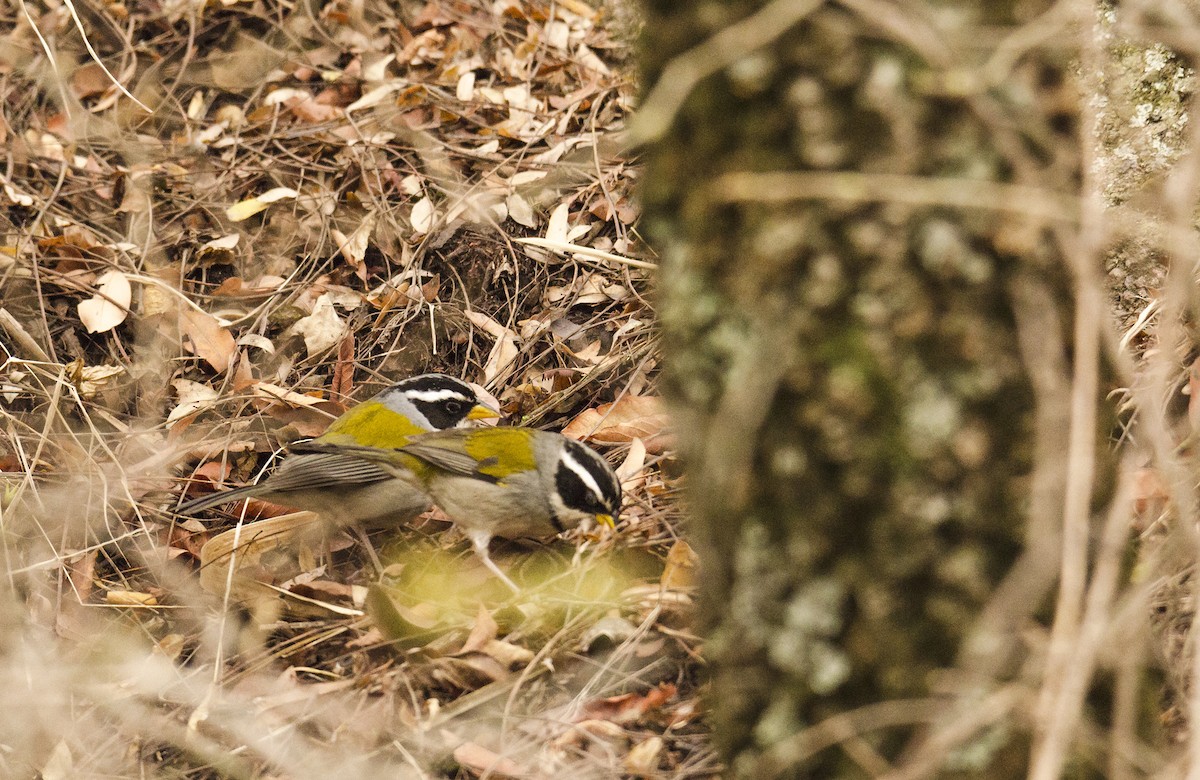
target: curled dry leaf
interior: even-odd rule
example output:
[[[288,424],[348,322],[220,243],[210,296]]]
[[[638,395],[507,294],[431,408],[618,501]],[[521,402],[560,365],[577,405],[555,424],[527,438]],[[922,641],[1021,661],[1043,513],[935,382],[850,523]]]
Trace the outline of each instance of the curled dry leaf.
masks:
[[[512,365],[519,353],[518,338],[516,332],[502,325],[487,315],[478,312],[468,311],[464,314],[475,326],[480,328],[496,339],[484,367],[484,384],[490,384]]]
[[[427,196],[420,199],[413,207],[410,217],[412,228],[417,234],[424,234],[429,232],[435,221],[437,214],[431,199]]]
[[[463,73],[458,80],[456,87],[456,96],[460,101],[467,102],[473,98],[476,76],[474,70],[470,70]]]
[[[666,432],[669,422],[661,398],[654,396],[625,396],[617,402],[586,410],[575,417],[562,431],[563,435],[580,440],[608,443],[627,443],[638,437],[643,440],[649,453],[661,453],[669,442]]]
[[[121,324],[127,318],[132,297],[132,289],[128,279],[121,271],[111,270],[104,273],[97,281],[97,293],[87,300],[80,302],[78,306],[78,313],[80,320],[90,333],[106,332]]]
[[[304,408],[323,403],[323,398],[302,394],[271,383],[263,382],[256,382],[252,391],[255,396],[263,397],[295,407]]]
[[[479,652],[489,657],[498,663],[506,670],[523,666],[533,661],[535,654],[529,649],[501,640],[493,639],[488,641],[480,648]]]
[[[206,251],[213,252],[228,251],[234,249],[240,241],[240,234],[232,233],[211,240],[202,245],[200,249],[200,254],[203,255]]]
[[[374,229],[377,215],[370,212],[348,237],[335,230],[334,237],[339,243],[339,250],[345,260],[358,273],[359,277],[365,280],[365,270],[364,263],[366,251],[369,245],[369,240]]]
[[[235,222],[242,221],[266,209],[270,204],[280,200],[296,198],[299,194],[295,189],[284,187],[278,187],[269,190],[257,196],[238,202],[226,210],[226,217],[231,221]]]
[[[81,397],[88,399],[94,398],[97,394],[113,384],[117,378],[126,372],[126,367],[114,365],[99,365],[97,366],[84,366],[80,369],[76,379],[76,383]]]
[[[635,437],[630,443],[629,450],[625,458],[617,470],[618,477],[621,481],[623,490],[627,493],[631,494],[641,490],[645,483],[646,477],[644,472],[647,453],[646,445],[642,439]]]
[[[313,512],[294,512],[289,514],[253,522],[221,533],[207,541],[200,550],[200,564],[199,583],[207,593],[223,593],[229,580],[232,564],[234,595],[262,593],[249,583],[260,580],[277,581],[294,574],[300,569],[294,560],[296,540],[311,529],[320,519]],[[266,572],[262,560],[277,553],[281,560],[289,561],[295,569]]]

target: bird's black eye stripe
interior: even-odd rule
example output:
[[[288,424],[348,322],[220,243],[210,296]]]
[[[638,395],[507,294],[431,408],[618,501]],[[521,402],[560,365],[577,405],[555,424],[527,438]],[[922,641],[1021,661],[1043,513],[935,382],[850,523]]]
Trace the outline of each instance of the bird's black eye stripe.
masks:
[[[592,514],[609,514],[616,515],[619,511],[621,499],[620,485],[612,471],[597,453],[576,442],[570,441],[564,445],[563,455],[555,474],[557,492],[567,506]]]
[[[434,429],[439,430],[454,428],[465,419],[471,407],[467,402],[460,398],[451,397],[434,400],[423,400],[416,398],[410,398],[412,404],[426,419]]]

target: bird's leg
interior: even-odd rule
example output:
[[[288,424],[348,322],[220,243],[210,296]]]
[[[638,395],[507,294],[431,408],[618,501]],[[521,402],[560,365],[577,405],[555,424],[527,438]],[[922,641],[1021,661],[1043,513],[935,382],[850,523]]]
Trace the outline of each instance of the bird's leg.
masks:
[[[503,582],[515,593],[521,593],[520,588],[491,560],[488,549],[492,535],[486,531],[472,530],[465,533],[471,541],[475,552],[485,566]]]
[[[379,558],[370,541],[369,536],[361,526],[355,524],[350,527],[351,532],[364,549],[373,567],[376,580],[380,579],[383,574],[384,568]]]

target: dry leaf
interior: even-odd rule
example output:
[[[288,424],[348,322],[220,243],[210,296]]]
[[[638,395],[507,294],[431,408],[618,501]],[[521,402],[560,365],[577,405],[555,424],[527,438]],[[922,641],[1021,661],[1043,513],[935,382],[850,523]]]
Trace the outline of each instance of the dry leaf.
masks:
[[[205,361],[218,373],[223,373],[228,369],[237,351],[237,343],[229,330],[210,314],[189,307],[183,312],[181,317],[184,330],[190,340],[193,353]]]
[[[669,550],[664,570],[660,578],[660,585],[665,589],[683,589],[695,586],[697,582],[696,574],[699,563],[699,557],[685,541],[677,540]]]
[[[611,75],[611,71],[605,63],[589,48],[585,45],[581,43],[576,49],[571,61],[603,77],[607,77]]]
[[[410,222],[414,231],[419,234],[424,234],[429,232],[434,223],[436,216],[436,211],[432,202],[428,196],[424,196],[413,207],[410,217]]]
[[[258,196],[246,199],[235,204],[226,210],[226,217],[230,220],[235,222],[242,221],[266,209],[270,204],[280,200],[296,198],[300,194],[296,190],[285,187],[278,187],[269,190]]]
[[[641,438],[636,437],[631,440],[629,451],[621,465],[617,469],[617,474],[622,484],[623,492],[632,493],[640,489],[645,483],[645,476],[643,472],[647,453],[646,445]]]
[[[360,278],[365,279],[364,261],[370,238],[376,224],[376,216],[373,212],[368,214],[349,236],[341,236],[340,232],[335,231],[334,236],[339,242],[339,251],[343,257],[359,274]]]
[[[236,340],[237,346],[252,347],[260,349],[270,354],[275,354],[275,346],[270,340],[261,334],[251,333],[245,333]]]
[[[57,743],[38,774],[42,780],[69,780],[78,776],[75,772],[73,756],[64,738]]]
[[[198,412],[216,403],[219,394],[212,388],[197,382],[185,379],[176,379],[170,382],[176,393],[177,405],[169,414],[166,421],[168,425]]]
[[[454,758],[460,766],[479,776],[517,778],[528,777],[532,774],[511,759],[497,753],[474,742],[465,742],[456,747],[453,753]]]
[[[123,375],[126,371],[125,367],[113,365],[101,365],[99,366],[85,366],[80,369],[76,378],[76,384],[81,397],[85,399],[93,399],[100,391],[113,384],[116,377]]]
[[[535,654],[530,650],[515,644],[496,639],[491,639],[486,642],[480,650],[480,652],[492,658],[506,669],[512,669],[523,666],[533,661]]]
[[[267,106],[282,105],[292,100],[311,98],[311,93],[307,91],[290,87],[286,87],[273,90],[263,98],[262,103]]]
[[[659,765],[659,761],[664,745],[663,739],[656,735],[650,737],[631,748],[622,761],[625,772],[635,775],[656,775]]]
[[[389,95],[408,86],[408,82],[398,79],[380,85],[363,94],[360,98],[346,106],[345,112],[349,113],[381,103]]]
[[[469,102],[473,97],[476,75],[474,70],[468,70],[461,75],[456,85],[456,96],[458,100],[465,102]]]
[[[321,353],[339,343],[346,334],[347,324],[337,315],[331,294],[325,293],[318,298],[313,307],[312,314],[302,318],[292,325],[288,332],[300,335],[304,338],[307,354],[311,356]]]
[[[483,604],[480,605],[473,628],[459,652],[464,653],[480,651],[488,642],[496,638],[499,627],[497,623]]]
[[[353,384],[355,337],[353,331],[349,329],[339,345],[339,350],[330,385],[330,395],[334,400],[347,401],[352,394]]]
[[[98,95],[113,87],[112,81],[99,64],[94,62],[90,62],[77,68],[71,76],[71,83],[72,91],[77,98],[84,99]]]
[[[537,218],[529,202],[523,197],[515,193],[511,193],[507,198],[505,202],[509,216],[516,222],[524,227],[533,228],[537,226]]]
[[[580,440],[608,443],[625,443],[637,438],[643,439],[648,452],[661,453],[667,444],[666,429],[668,425],[668,418],[660,398],[655,396],[625,396],[615,403],[602,405],[596,408],[586,410],[575,417],[562,431],[563,435]]]
[[[105,332],[121,324],[127,318],[132,297],[132,289],[128,279],[121,271],[111,270],[104,273],[97,281],[97,293],[90,299],[80,302],[78,306],[78,313],[80,320],[90,333]]]
[[[512,365],[519,353],[517,334],[486,315],[471,310],[464,313],[470,321],[496,339],[484,367],[484,384],[491,384],[495,378],[499,376]]]
[[[568,227],[567,221],[569,213],[569,208],[568,203],[563,202],[552,211],[548,221],[545,237],[548,240],[563,243],[567,243]]]
[[[240,241],[240,234],[233,233],[225,235],[207,242],[200,248],[201,255],[206,251],[229,251],[236,247]]]
[[[676,685],[669,683],[661,683],[656,687],[651,689],[644,694],[630,693],[586,702],[575,720],[605,720],[618,724],[630,724],[638,721],[649,711],[660,707],[677,694]]]
[[[279,551],[281,560],[292,560],[297,539],[310,531],[320,517],[312,512],[291,512],[284,515],[254,522],[221,533],[206,542],[200,550],[200,565],[199,581],[201,588],[210,593],[223,593],[229,580],[231,562],[233,567],[233,579],[234,593],[238,595],[261,593],[260,589],[246,586],[252,581],[259,579],[274,580],[286,575],[279,572],[266,572],[262,566],[262,559]]]
[[[148,593],[142,592],[123,590],[110,590],[105,593],[105,601],[109,604],[123,606],[154,606],[158,604],[157,598],[153,595]]]

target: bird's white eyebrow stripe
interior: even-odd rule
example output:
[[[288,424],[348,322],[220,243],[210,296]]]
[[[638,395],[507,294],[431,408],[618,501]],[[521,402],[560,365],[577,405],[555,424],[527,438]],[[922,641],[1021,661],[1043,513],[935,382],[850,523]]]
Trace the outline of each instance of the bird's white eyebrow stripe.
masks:
[[[424,402],[434,402],[456,398],[466,400],[462,392],[457,390],[447,389],[441,390],[431,390],[427,391],[413,390],[402,391],[404,395],[412,400]]]
[[[579,461],[574,458],[569,450],[563,449],[561,457],[562,461],[565,466],[577,475],[586,487],[593,492],[597,499],[604,502],[605,496],[594,477]]]

